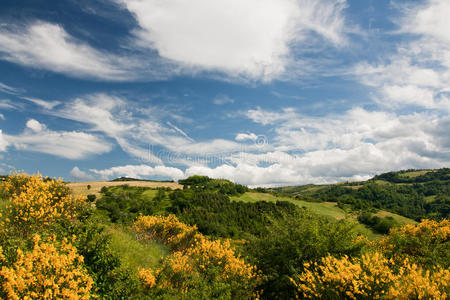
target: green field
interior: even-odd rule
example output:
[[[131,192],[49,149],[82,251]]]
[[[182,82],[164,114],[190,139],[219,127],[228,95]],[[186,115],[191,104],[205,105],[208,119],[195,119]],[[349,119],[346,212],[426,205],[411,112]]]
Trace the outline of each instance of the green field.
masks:
[[[384,217],[391,217],[401,225],[412,224],[417,224],[417,222],[411,219],[404,217],[400,215],[396,214],[386,211],[380,211],[374,214],[375,216]]]
[[[310,202],[299,200],[294,199],[290,197],[280,196],[275,196],[268,193],[248,192],[240,196],[235,196],[231,197],[231,200],[236,201],[250,202],[265,201],[271,202],[282,201],[287,201],[297,205],[301,207],[306,207],[319,214],[337,219],[344,219],[346,216],[346,212],[338,207],[337,207],[336,203],[330,202]]]

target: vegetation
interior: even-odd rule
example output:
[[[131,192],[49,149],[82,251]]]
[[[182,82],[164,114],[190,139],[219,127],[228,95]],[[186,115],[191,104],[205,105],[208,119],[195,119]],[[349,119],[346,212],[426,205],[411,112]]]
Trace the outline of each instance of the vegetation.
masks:
[[[168,181],[168,180],[163,181],[151,180],[141,179],[126,177],[119,177],[121,178],[117,178],[110,181],[114,182],[131,181],[136,181],[153,182],[175,182],[172,180]]]
[[[73,196],[71,190],[60,180],[45,178],[39,175],[13,174],[4,178],[0,185],[0,299],[291,299],[295,298],[334,299],[447,299],[450,287],[449,220],[443,216],[448,203],[446,194],[447,170],[434,171],[409,171],[377,178],[368,182],[280,189],[259,189],[251,191],[246,187],[224,180],[195,176],[182,181],[184,190],[123,185],[105,187],[94,197]],[[391,208],[407,210],[411,214],[424,213],[432,218],[415,222],[378,208],[389,206],[386,199],[396,198]],[[423,192],[432,186],[436,187],[432,200],[427,199],[422,207],[413,207],[412,203],[421,204]],[[363,234],[358,221],[378,232],[377,236]],[[409,182],[390,182],[402,180]]]
[[[295,187],[285,187],[269,189],[265,192],[292,196],[300,200],[319,202],[336,202],[342,209],[373,212],[380,210],[386,210],[419,221],[424,218],[437,219],[450,218],[450,167],[437,170],[409,170],[397,172],[391,172],[379,175],[365,182],[344,183],[331,185],[310,185]]]

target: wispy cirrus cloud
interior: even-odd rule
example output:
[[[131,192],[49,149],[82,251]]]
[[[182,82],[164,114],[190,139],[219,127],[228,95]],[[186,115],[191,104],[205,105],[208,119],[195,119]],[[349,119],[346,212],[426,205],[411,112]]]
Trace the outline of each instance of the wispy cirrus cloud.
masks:
[[[14,88],[14,87],[8,85],[1,82],[0,83],[0,92],[6,93],[9,94],[16,94],[20,93],[24,91],[23,89]]]

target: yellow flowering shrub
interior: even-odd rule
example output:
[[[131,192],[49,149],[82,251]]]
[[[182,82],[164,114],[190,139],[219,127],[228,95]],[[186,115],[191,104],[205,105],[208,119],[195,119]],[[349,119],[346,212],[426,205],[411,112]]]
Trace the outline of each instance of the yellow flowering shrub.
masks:
[[[151,288],[155,287],[156,283],[156,278],[151,270],[142,268],[142,269],[139,270],[138,275],[138,276],[141,281],[142,285],[146,288]]]
[[[450,220],[446,219],[439,221],[424,219],[418,224],[411,224],[396,228],[393,228],[389,234],[379,241],[375,242],[375,246],[387,256],[399,261],[407,257],[412,261],[419,264],[430,267],[438,264],[446,268],[450,268],[450,251],[447,250],[450,248]]]
[[[65,239],[58,245],[53,239],[45,243],[40,243],[40,239],[38,235],[34,235],[34,246],[31,252],[24,253],[18,248],[16,262],[10,267],[3,266],[0,272],[3,292],[5,292],[9,299],[90,299],[90,293],[92,286],[92,280],[82,266],[83,261],[83,257],[77,254],[76,248]]]
[[[32,228],[37,231],[51,224],[60,219],[69,219],[75,217],[77,207],[84,203],[83,199],[73,197],[69,188],[67,188],[61,180],[43,180],[41,175],[12,174],[4,184],[4,191],[8,198],[8,203],[5,216],[5,227],[14,226],[24,232]]]
[[[411,263],[407,258],[402,261],[401,265],[396,265],[392,259],[388,259],[378,252],[364,254],[361,258],[350,259],[346,256],[339,258],[329,256],[325,257],[318,263],[304,265],[305,271],[295,278],[291,280],[298,290],[298,296],[313,299],[320,299],[324,298],[331,299],[407,299],[446,299],[449,291],[450,270],[442,268],[436,268],[431,272]]]
[[[208,289],[207,296],[196,295],[199,298],[215,295],[227,295],[234,299],[243,299],[256,298],[255,288],[260,281],[260,275],[255,266],[246,263],[235,251],[228,240],[211,240],[199,233],[195,226],[189,226],[179,221],[176,216],[171,215],[167,217],[141,217],[134,223],[133,227],[141,238],[156,240],[177,250],[163,260],[161,268],[153,271],[144,269],[139,270],[139,276],[144,287],[162,289],[177,295],[191,295]]]
[[[133,223],[133,228],[138,235],[138,239],[145,240],[154,240],[164,244],[171,248],[173,250],[179,250],[190,246],[194,238],[198,233],[196,226],[190,226],[179,221],[177,217],[173,215],[166,216],[168,217],[160,216],[141,216]]]

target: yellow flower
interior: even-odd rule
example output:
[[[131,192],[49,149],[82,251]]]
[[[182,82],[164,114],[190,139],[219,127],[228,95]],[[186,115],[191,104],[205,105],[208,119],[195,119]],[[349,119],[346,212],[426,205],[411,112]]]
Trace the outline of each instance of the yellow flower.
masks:
[[[10,267],[4,267],[0,270],[0,274],[4,279],[2,286],[3,290],[7,292],[8,298],[13,299],[80,299],[85,300],[90,299],[90,293],[93,281],[79,263],[80,263],[79,256],[75,248],[65,240],[59,245],[52,243],[40,243],[40,237],[36,234],[33,239],[35,244],[31,252],[23,253],[19,248],[17,251],[17,261]]]

